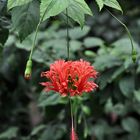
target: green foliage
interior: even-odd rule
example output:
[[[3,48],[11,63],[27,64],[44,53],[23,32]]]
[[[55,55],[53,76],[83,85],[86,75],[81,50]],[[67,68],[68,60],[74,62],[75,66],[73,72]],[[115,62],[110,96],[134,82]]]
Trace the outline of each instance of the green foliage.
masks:
[[[139,84],[138,84],[140,72],[137,71],[140,61],[140,50],[137,43],[135,46],[138,53],[138,58],[136,63],[134,64],[130,58],[131,52],[131,47],[129,39],[125,38],[121,38],[110,45],[106,45],[106,41],[100,38],[91,36],[90,32],[92,28],[88,26],[85,26],[82,31],[78,26],[70,30],[70,55],[71,59],[80,59],[78,58],[88,59],[99,72],[99,76],[97,82],[99,85],[99,90],[89,94],[85,94],[81,97],[73,98],[73,109],[77,118],[76,120],[78,124],[77,129],[79,138],[84,139],[88,139],[94,136],[97,139],[102,140],[106,139],[111,140],[117,140],[119,134],[121,139],[125,140],[129,137],[137,139],[139,136],[139,132],[140,128],[137,124],[139,121],[137,117],[140,113],[139,109],[140,105],[139,96]],[[19,118],[27,121],[31,117],[27,112],[32,111],[25,105],[34,103],[33,108],[39,108],[40,117],[34,113],[32,115],[38,118],[39,117],[42,121],[35,126],[30,128],[26,125],[24,129],[29,130],[28,134],[25,134],[19,129],[17,133],[23,133],[21,136],[15,133],[15,137],[20,137],[18,138],[28,140],[36,138],[38,140],[43,140],[48,139],[59,140],[68,139],[69,130],[67,130],[70,114],[67,106],[69,106],[69,102],[67,97],[60,97],[58,93],[50,92],[45,92],[37,86],[40,81],[40,72],[49,68],[50,63],[59,58],[66,59],[66,30],[60,27],[64,25],[57,21],[55,21],[44,30],[38,33],[39,36],[36,43],[36,48],[33,54],[33,59],[34,67],[32,79],[35,83],[25,81],[21,75],[21,71],[18,75],[18,85],[19,89],[16,89],[14,93],[10,90],[8,95],[11,97],[11,104],[15,104],[13,108],[9,113],[12,114],[14,109],[13,117]],[[13,66],[17,69],[18,66],[14,64],[16,59],[18,59],[18,63],[25,63],[25,59],[23,59],[24,52],[28,52],[30,49],[34,34],[32,34],[20,44],[17,38],[13,35],[11,35],[5,45],[5,49],[9,49],[13,48],[21,53],[19,58],[18,53],[12,54],[3,54],[9,58],[4,60],[0,72],[9,81],[14,78],[9,75],[17,70],[13,69],[13,72],[10,72],[9,67]],[[18,116],[19,112],[28,115],[22,119]],[[23,122],[19,122],[22,124],[18,124],[18,127],[23,129]],[[7,114],[2,109],[3,115],[6,119]],[[6,91],[3,84],[1,91]],[[24,69],[24,64],[22,67],[22,72]],[[17,122],[15,121],[15,126],[17,126]],[[4,100],[1,104],[5,104]],[[132,130],[130,126],[134,127]],[[94,49],[97,49],[95,53]],[[90,53],[90,57],[86,57],[89,55]],[[8,73],[6,69],[9,69]],[[19,105],[17,108],[17,102]],[[35,97],[35,99],[31,98]]]
[[[0,134],[0,138],[1,140],[6,139],[11,139],[16,137],[17,135],[18,128],[16,127],[11,127],[5,131],[4,132]]]
[[[104,0],[96,0],[97,5],[98,3],[99,9],[101,11],[104,5]]]
[[[123,11],[120,5],[117,0],[96,0],[96,2],[99,8],[99,11],[101,11],[104,6],[105,5],[118,10],[122,12],[123,12]]]
[[[20,40],[23,41],[30,33],[34,32],[40,19],[40,23],[45,20],[58,15],[61,14],[61,18],[62,16],[62,15],[66,17],[68,16],[70,21],[71,20],[77,22],[82,27],[84,26],[85,22],[85,15],[91,15],[92,17],[92,12],[90,8],[86,2],[84,1],[86,0],[51,0],[41,0],[40,2],[37,0],[19,0],[8,0],[7,5],[8,9],[13,11],[11,12],[12,20],[12,30],[14,30],[18,32]],[[96,0],[100,10],[102,9],[104,5],[105,5],[109,6],[118,10],[122,10],[119,4],[116,0]],[[6,40],[9,33],[7,30],[3,29],[1,32],[5,34],[1,40],[3,40],[2,44],[6,43],[5,42],[4,39]],[[67,10],[67,16],[66,13],[66,8]],[[2,6],[0,9],[1,9],[4,7]],[[7,37],[6,35],[7,33]]]
[[[140,79],[140,51],[139,44],[133,43],[137,51],[137,58],[136,63],[133,63],[131,59],[131,47],[130,40],[121,34],[120,29],[114,22],[107,18],[107,24],[102,17],[95,20],[100,20],[100,27],[93,19],[87,20],[89,26],[84,26],[82,31],[80,27],[75,27],[70,29],[70,58],[73,60],[82,58],[91,62],[94,67],[98,70],[99,74],[96,82],[99,84],[99,89],[89,94],[85,94],[82,96],[72,98],[74,112],[77,125],[77,132],[80,140],[92,139],[103,140],[139,140],[140,136],[139,132],[140,130],[139,124],[140,110],[140,87],[139,83]],[[39,83],[44,80],[40,78],[40,73],[49,69],[50,64],[57,59],[66,59],[66,46],[67,40],[66,36],[65,23],[53,19],[48,22],[44,21],[38,33],[38,37],[35,45],[36,47],[33,54],[33,73],[31,81],[26,81],[23,76],[27,58],[35,34],[33,33],[24,40],[22,44],[20,42],[15,32],[11,32],[6,43],[5,44],[6,39],[1,39],[0,50],[0,120],[0,139],[3,140],[15,139],[22,140],[64,140],[69,139],[70,127],[70,117],[69,102],[67,97],[60,97],[58,93],[50,92],[44,92]],[[11,13],[15,15],[13,22],[13,26],[18,24],[16,31],[21,35],[23,40],[28,34],[34,31],[39,20],[39,2],[35,0],[34,1],[18,6],[12,8]],[[6,20],[1,17],[0,21],[5,21],[0,23],[0,32],[3,27],[9,30],[9,24],[4,24]],[[113,34],[116,34],[115,29],[120,33],[118,37],[110,39],[113,35],[107,32],[110,28],[113,28]],[[103,27],[108,29],[101,31],[101,20],[103,23]],[[27,10],[27,5],[32,7],[31,12]],[[83,24],[84,20],[80,22],[77,17],[77,23]],[[82,18],[88,10],[82,12]],[[26,29],[22,22],[29,26]],[[82,9],[81,5],[83,1],[77,5]],[[30,25],[34,25],[34,29],[30,29]],[[29,21],[29,19],[35,20],[35,23]],[[64,9],[61,14],[65,14],[65,9]],[[106,32],[105,37],[101,35]],[[113,27],[110,27],[110,22],[113,26]],[[2,34],[7,37],[6,33]]]
[[[134,77],[132,76],[126,76],[120,80],[119,85],[121,90],[124,95],[128,97],[132,97],[132,95],[134,91],[134,85],[135,87],[134,82]]]
[[[35,30],[39,21],[39,2],[35,0],[34,1],[29,3],[22,6],[16,7],[12,9],[12,29],[17,31],[19,35],[20,40],[22,41],[31,33]]]
[[[41,0],[40,11],[41,18],[44,17],[43,20],[45,20],[52,16],[55,16],[59,14],[66,9],[69,5],[69,0],[58,0],[60,1],[56,0],[51,0],[45,1],[47,0]],[[45,16],[44,14],[45,12]]]
[[[31,135],[33,136],[38,134],[36,133],[40,133],[38,132],[42,130],[47,127],[44,125],[40,125],[36,127],[32,130]]]
[[[84,44],[87,48],[99,46],[103,46],[104,42],[102,39],[95,37],[87,37],[86,39],[85,37]]]
[[[130,118],[127,118],[123,120],[122,121],[122,126],[126,131],[136,133],[136,132],[139,128],[138,122],[133,118],[129,117]]]
[[[12,9],[14,7],[23,5],[28,3],[32,1],[33,0],[8,0],[8,4],[7,5],[8,9]]]
[[[85,0],[70,0],[70,6],[68,8],[68,16],[74,20],[75,21],[79,23],[81,27],[83,27],[85,23],[85,14],[92,15],[92,13],[90,9],[86,3]]]
[[[122,12],[123,12],[121,7],[119,3],[118,4],[117,0],[104,0],[104,5],[108,6],[112,8],[114,8],[121,11]]]
[[[66,104],[68,100],[69,99],[63,98],[65,97],[61,98],[60,95],[53,92],[45,93],[47,92],[43,93],[45,92],[42,92],[40,97],[38,106],[40,107],[53,106],[59,104]]]

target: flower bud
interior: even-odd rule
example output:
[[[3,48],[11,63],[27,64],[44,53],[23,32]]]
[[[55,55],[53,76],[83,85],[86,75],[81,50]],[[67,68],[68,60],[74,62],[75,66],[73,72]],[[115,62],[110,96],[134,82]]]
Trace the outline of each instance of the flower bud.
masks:
[[[136,50],[133,50],[132,53],[132,59],[134,63],[136,62],[137,54]]]
[[[32,60],[28,60],[26,66],[26,67],[24,75],[25,79],[29,80],[31,76],[32,68]]]

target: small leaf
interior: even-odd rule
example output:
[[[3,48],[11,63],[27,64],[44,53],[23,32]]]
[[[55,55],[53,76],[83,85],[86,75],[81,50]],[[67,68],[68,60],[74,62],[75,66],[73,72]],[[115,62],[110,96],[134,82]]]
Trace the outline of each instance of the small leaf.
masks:
[[[137,73],[140,73],[140,64],[137,69]]]
[[[127,118],[122,121],[122,125],[125,130],[129,132],[133,132],[138,131],[139,127],[138,123],[134,118],[128,117],[130,118]]]
[[[104,5],[104,1],[102,0],[96,0],[96,2],[99,8],[99,11],[101,11]]]
[[[96,37],[88,37],[84,40],[84,44],[87,48],[90,47],[102,46],[104,43],[105,42],[101,39]]]
[[[118,115],[122,115],[121,116],[125,114],[126,114],[125,106],[123,104],[119,103],[117,104],[113,107],[112,112],[113,112]]]
[[[46,127],[46,125],[40,125],[36,127],[32,130],[31,135],[35,135]]]
[[[35,0],[34,1],[27,4],[19,7],[15,7],[12,11],[12,24],[13,22],[12,27],[14,31],[15,29],[18,33],[21,41],[22,41],[31,33],[35,30],[39,21],[39,2]]]
[[[72,29],[70,29],[69,34],[70,38],[73,39],[79,39],[85,36],[89,33],[90,29],[90,27],[86,26],[84,26],[82,30],[80,27],[76,27]]]
[[[95,62],[94,65],[96,69],[101,70],[105,70],[107,68],[112,68],[113,67],[121,64],[121,62],[118,57],[115,56],[110,54],[105,54],[101,55],[95,58]]]
[[[84,52],[85,56],[90,57],[95,57],[96,55],[97,54],[92,51],[88,50],[87,50]]]
[[[1,140],[6,139],[11,139],[16,137],[17,135],[18,128],[16,127],[11,127],[7,129],[7,130],[0,134],[0,139],[3,139]]]
[[[72,52],[77,52],[75,51],[79,50],[82,45],[83,44],[79,41],[75,40],[71,40],[70,43],[70,47]]]
[[[134,77],[130,76],[126,76],[122,78],[119,83],[120,90],[121,90],[124,96],[128,97],[132,97],[132,96],[134,89]]]
[[[109,7],[114,8],[121,11],[123,13],[122,9],[120,5],[117,1],[118,0],[104,0],[104,5],[109,6]]]
[[[52,92],[47,93],[43,94],[42,94],[39,100],[39,105],[37,106],[41,107],[50,106],[58,104],[60,100],[60,95],[56,93]]]
[[[90,115],[91,113],[91,111],[89,107],[85,105],[83,105],[82,108],[83,112],[87,115]]]
[[[113,106],[112,100],[113,99],[109,98],[106,103],[105,106],[105,112],[108,113],[112,112]]]
[[[14,7],[23,5],[28,3],[32,1],[33,0],[8,0],[8,9],[10,9]]]
[[[104,89],[107,85],[108,83],[112,81],[112,76],[114,72],[114,69],[111,69],[107,70],[103,73],[101,74],[97,80],[99,84],[100,89]],[[96,68],[97,68],[97,67],[96,66]]]
[[[53,106],[59,104],[65,104],[69,101],[67,99],[69,98],[65,97],[61,97],[60,94],[56,93],[52,91],[51,91],[47,93],[43,91],[40,96],[39,101],[38,107],[39,106],[40,107]]]
[[[39,140],[58,140],[62,139],[63,135],[65,134],[67,129],[66,130],[66,125],[61,123],[60,125],[60,123],[58,124],[52,125],[48,124],[46,130],[45,129],[41,135],[40,134]]]
[[[120,66],[122,67],[117,68],[113,74],[111,78],[111,82],[112,81],[122,74],[125,70],[124,66]]]
[[[140,102],[140,88],[138,91],[134,91],[134,96],[137,101]]]

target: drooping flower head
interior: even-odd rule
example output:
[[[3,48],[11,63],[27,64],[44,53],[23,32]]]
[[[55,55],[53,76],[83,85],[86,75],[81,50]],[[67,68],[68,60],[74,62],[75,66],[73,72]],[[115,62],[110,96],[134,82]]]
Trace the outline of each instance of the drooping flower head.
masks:
[[[40,83],[45,87],[46,92],[47,91],[52,90],[58,92],[63,96],[67,96],[68,95],[73,96],[78,95],[82,95],[83,92],[90,92],[98,87],[97,84],[94,83],[93,78],[94,80],[97,76],[97,73],[93,66],[90,65],[90,63],[81,59],[82,60],[76,61],[70,61],[58,60],[54,62],[54,63],[50,65],[50,70],[45,72],[42,72],[41,75],[42,77],[46,77],[49,81]]]

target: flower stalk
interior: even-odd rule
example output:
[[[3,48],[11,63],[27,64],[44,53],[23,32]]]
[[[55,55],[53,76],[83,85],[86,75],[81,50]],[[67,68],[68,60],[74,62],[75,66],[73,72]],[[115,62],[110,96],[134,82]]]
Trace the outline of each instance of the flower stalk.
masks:
[[[69,60],[70,55],[69,52],[70,54],[70,49],[69,36],[69,26],[68,28],[69,23],[68,10],[66,7],[66,11],[67,21],[67,30],[66,28],[67,32],[67,60]]]
[[[29,63],[32,63],[32,59],[33,52],[35,47],[35,43],[36,41],[39,28],[39,27],[42,22],[47,11],[47,7],[45,11],[46,12],[44,12],[42,17],[41,17],[39,22],[36,28],[35,34],[33,42],[30,53],[29,57],[27,61],[24,75],[25,79],[28,79],[29,80],[31,76],[32,68],[32,64],[31,65],[29,69],[29,65],[28,67]]]
[[[136,63],[137,53],[134,47],[132,36],[127,26],[114,15],[107,9],[106,9],[110,15],[118,21],[125,29],[130,40],[132,48],[132,54],[131,52],[132,60],[135,64],[135,61]]]
[[[70,103],[71,117],[71,130],[70,139],[73,140],[78,140],[78,137],[75,131],[74,124],[74,120],[73,116],[74,118],[73,112],[73,108],[72,104],[71,97],[69,97]]]

